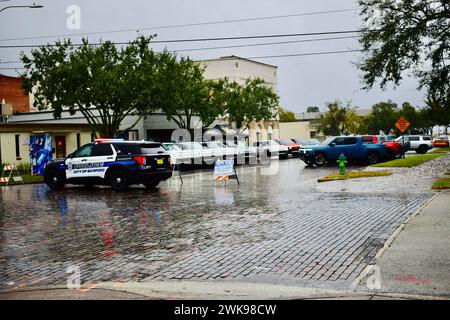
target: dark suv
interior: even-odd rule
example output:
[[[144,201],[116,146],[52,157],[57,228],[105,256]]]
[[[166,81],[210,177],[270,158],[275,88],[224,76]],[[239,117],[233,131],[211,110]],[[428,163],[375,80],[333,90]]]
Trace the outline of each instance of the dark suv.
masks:
[[[90,143],[83,146],[76,151],[69,155],[64,159],[57,159],[48,163],[45,169],[44,176],[44,181],[51,189],[55,190],[62,189],[66,183],[74,184],[95,185],[110,185],[115,191],[122,191],[127,189],[129,185],[136,184],[142,184],[149,188],[153,188],[157,186],[159,182],[167,179],[172,176],[172,168],[170,162],[170,157],[160,143],[141,141],[126,141],[114,139],[97,139],[94,143]]]

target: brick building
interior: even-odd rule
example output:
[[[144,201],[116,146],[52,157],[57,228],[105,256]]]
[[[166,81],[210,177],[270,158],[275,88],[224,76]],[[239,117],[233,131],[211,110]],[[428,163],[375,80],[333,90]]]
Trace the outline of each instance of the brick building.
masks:
[[[5,103],[13,105],[13,113],[24,112],[30,112],[30,100],[29,95],[25,94],[22,88],[22,79],[18,77],[13,77],[0,74],[0,103],[5,99]]]

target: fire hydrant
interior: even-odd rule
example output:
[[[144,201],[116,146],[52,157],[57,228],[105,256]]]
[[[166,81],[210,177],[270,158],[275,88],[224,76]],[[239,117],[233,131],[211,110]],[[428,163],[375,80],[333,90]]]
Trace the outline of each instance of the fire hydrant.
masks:
[[[337,161],[337,162],[339,165],[339,174],[341,175],[345,175],[345,164],[347,163],[345,155],[342,152]]]

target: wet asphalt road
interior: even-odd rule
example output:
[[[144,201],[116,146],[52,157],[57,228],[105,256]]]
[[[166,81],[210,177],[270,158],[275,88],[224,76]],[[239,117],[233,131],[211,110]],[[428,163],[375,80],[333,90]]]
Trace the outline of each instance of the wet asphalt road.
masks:
[[[308,169],[298,158],[284,161],[275,161],[272,168],[262,166],[240,166],[238,170],[240,185],[231,180],[226,188],[223,183],[213,183],[211,171],[191,172],[184,175],[184,184],[175,176],[152,191],[137,187],[123,193],[118,193],[104,187],[86,189],[82,187],[70,187],[58,192],[51,191],[43,184],[16,186],[0,189],[0,289],[7,289],[46,285],[65,285],[68,275],[68,266],[80,267],[82,284],[103,281],[151,281],[155,280],[240,281],[300,285],[337,288],[347,288],[374,256],[397,227],[433,195],[427,187],[414,193],[385,191],[382,185],[377,189],[383,178],[374,178],[370,186],[353,192],[346,190],[340,182],[333,182],[326,188],[316,182],[318,178],[337,171],[336,167]],[[399,179],[399,186],[406,182]],[[395,178],[389,183],[395,185]]]

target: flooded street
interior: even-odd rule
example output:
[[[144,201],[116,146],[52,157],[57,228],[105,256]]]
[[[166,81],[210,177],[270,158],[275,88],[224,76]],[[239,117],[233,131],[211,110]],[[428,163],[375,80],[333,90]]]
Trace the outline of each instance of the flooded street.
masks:
[[[212,181],[212,171],[205,170],[183,174],[183,185],[177,175],[154,190],[135,187],[126,192],[119,193],[105,187],[86,188],[70,186],[59,192],[50,191],[45,184],[14,186],[0,189],[0,289],[47,285],[65,285],[67,281],[67,268],[72,266],[80,267],[82,284],[103,281],[175,281],[179,280],[208,281],[238,281],[340,288],[346,288],[370,262],[396,228],[432,196],[429,188],[420,189],[413,193],[384,191],[382,178],[374,178],[372,187],[362,190],[352,180],[352,188],[341,187],[347,182],[319,184],[316,179],[337,171],[336,167],[306,168],[298,158],[278,162],[278,169],[259,166],[241,166],[237,169],[240,185],[233,180],[226,184]],[[395,178],[390,177],[391,189],[395,187]]]

